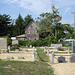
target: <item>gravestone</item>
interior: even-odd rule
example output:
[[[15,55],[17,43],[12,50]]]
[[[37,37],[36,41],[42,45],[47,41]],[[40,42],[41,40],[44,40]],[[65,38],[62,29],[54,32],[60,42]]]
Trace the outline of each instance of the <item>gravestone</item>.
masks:
[[[18,41],[19,40],[12,40],[12,45],[19,44]]]
[[[75,62],[75,56],[71,56],[70,58],[70,62]]]
[[[58,56],[58,62],[60,63],[64,63],[65,61],[65,57],[60,56],[59,58]]]
[[[7,51],[7,38],[0,38],[0,51]]]
[[[75,52],[75,41],[73,41],[72,46],[72,50],[74,54]]]

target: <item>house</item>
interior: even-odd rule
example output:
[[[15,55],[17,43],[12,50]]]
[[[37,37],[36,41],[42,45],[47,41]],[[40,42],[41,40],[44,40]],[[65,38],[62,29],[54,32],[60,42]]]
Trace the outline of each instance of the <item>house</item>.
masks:
[[[36,24],[31,21],[27,26],[25,29],[25,40],[30,40],[31,41],[40,39],[39,38],[39,33],[38,35],[37,31],[39,28],[35,25]]]
[[[15,39],[20,40],[25,40],[25,34],[23,34],[15,37],[17,38]]]

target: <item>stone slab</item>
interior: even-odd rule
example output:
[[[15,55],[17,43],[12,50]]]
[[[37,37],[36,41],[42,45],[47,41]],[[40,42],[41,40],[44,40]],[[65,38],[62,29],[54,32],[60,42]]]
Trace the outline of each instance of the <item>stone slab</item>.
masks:
[[[12,45],[19,44],[18,41],[19,40],[12,40]]]

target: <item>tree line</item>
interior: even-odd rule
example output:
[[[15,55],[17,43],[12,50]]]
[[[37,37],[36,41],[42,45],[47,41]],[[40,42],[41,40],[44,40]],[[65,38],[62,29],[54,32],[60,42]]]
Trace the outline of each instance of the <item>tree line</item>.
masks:
[[[10,37],[20,35],[25,33],[24,28],[25,30],[25,27],[30,23],[28,22],[32,21],[39,25],[40,30],[38,30],[40,37],[40,39],[45,38],[47,39],[47,37],[51,36],[58,39],[62,38],[66,38],[73,37],[74,39],[74,31],[73,27],[70,27],[72,26],[68,23],[69,24],[63,24],[60,22],[62,18],[59,14],[58,8],[57,10],[53,4],[52,7],[52,12],[50,13],[46,12],[48,13],[44,13],[40,14],[40,16],[36,18],[36,21],[33,20],[32,16],[28,14],[24,19],[22,17],[20,13],[18,17],[15,21],[14,23],[14,20],[11,19],[10,15],[3,14],[2,16],[0,13],[0,36],[9,36]]]

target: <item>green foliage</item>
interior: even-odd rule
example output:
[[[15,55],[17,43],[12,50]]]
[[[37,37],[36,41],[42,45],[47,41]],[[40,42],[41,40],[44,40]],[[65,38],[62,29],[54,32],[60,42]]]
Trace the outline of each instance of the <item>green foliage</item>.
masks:
[[[7,37],[7,41],[8,47],[10,45],[11,46],[12,45],[12,41],[11,38]]]
[[[11,50],[19,49],[20,46],[17,44],[13,45],[12,44]]]
[[[47,62],[49,61],[49,59],[45,52],[43,52],[43,49],[37,48],[37,54],[39,58],[40,61]]]
[[[8,32],[8,25],[9,25],[11,20],[9,15],[3,14],[2,16],[0,13],[0,36],[6,36]]]
[[[24,25],[25,28],[32,20],[34,23],[33,17],[32,19],[31,15],[28,14],[24,19],[23,25]]]
[[[49,36],[44,39],[41,39],[33,41],[29,41],[19,40],[19,44],[22,46],[31,46],[29,45],[36,46],[50,46],[51,43],[57,43],[57,41],[54,37],[49,35]]]
[[[19,35],[24,33],[24,31],[23,20],[22,16],[19,14],[18,18],[16,20],[16,34]]]

